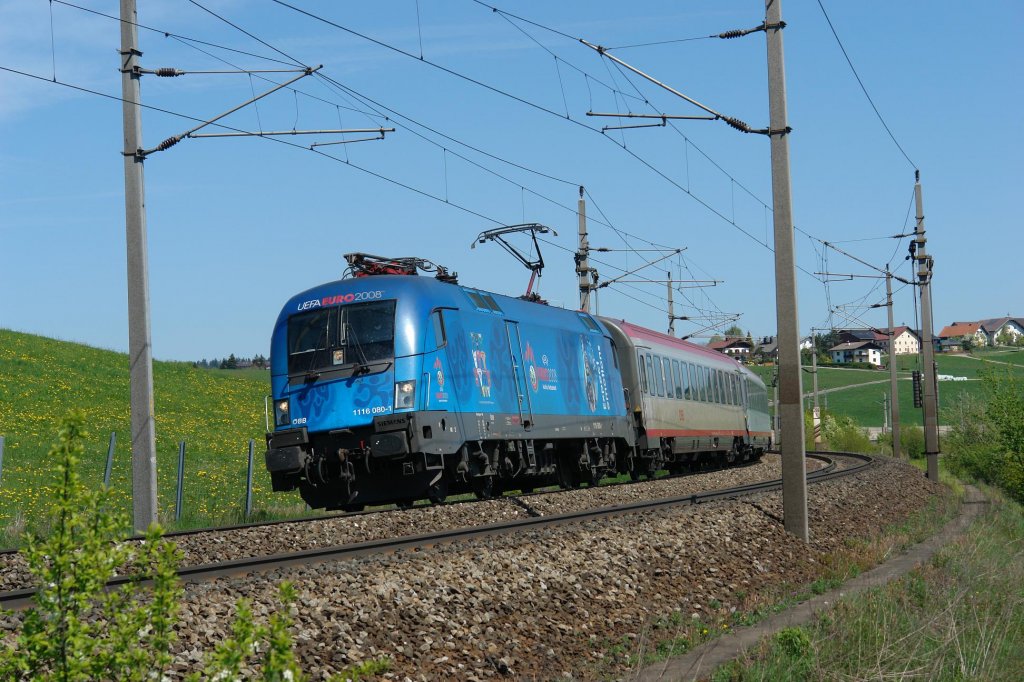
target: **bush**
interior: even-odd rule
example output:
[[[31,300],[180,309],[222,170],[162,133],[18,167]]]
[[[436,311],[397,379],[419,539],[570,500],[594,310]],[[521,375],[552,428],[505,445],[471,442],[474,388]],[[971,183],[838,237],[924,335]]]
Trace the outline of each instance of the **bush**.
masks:
[[[115,511],[109,489],[90,491],[82,484],[77,471],[83,448],[85,417],[77,411],[62,422],[57,443],[49,450],[49,460],[55,463],[61,482],[53,508],[52,533],[46,538],[28,537],[24,552],[30,572],[39,584],[34,607],[27,611],[20,630],[0,651],[0,679],[53,680],[63,682],[91,680],[160,681],[172,660],[170,649],[175,639],[174,628],[182,591],[176,572],[180,555],[175,544],[164,539],[159,525],[148,528],[144,542],[119,542],[130,528],[127,515]],[[193,673],[188,679],[241,680],[241,668],[259,651],[265,652],[259,664],[263,681],[304,680],[293,653],[289,629],[292,623],[286,608],[274,613],[264,627],[256,624],[245,601],[239,603],[231,637],[217,646],[200,673]],[[115,575],[128,573],[133,579],[122,588],[107,590],[106,585]],[[294,600],[294,592],[287,582],[279,588],[283,603]],[[139,583],[151,578],[153,587],[143,592]],[[386,669],[390,661],[382,659],[373,670]]]
[[[181,589],[176,576],[177,546],[161,539],[161,528],[151,526],[143,543],[116,543],[130,527],[124,514],[110,511],[114,506],[108,490],[90,491],[81,483],[77,470],[83,447],[84,414],[75,412],[61,424],[58,442],[49,450],[49,460],[55,463],[61,482],[53,509],[52,533],[48,538],[28,537],[24,553],[30,571],[39,584],[34,607],[27,612],[19,635],[0,653],[0,675],[4,679],[81,680],[115,679],[143,680],[153,673],[158,681],[171,659],[170,648]],[[105,591],[105,584],[126,566],[137,578],[119,590]],[[137,585],[144,576],[153,577],[152,593],[143,595]]]
[[[998,486],[1019,502],[1024,502],[1024,387],[1020,378],[1007,369],[1003,371],[987,371],[980,374],[986,394],[981,401],[963,393],[951,407],[944,411],[945,418],[952,426],[944,442],[945,460],[951,471],[960,476],[980,480]]]
[[[923,458],[925,451],[924,432],[922,427],[914,425],[901,425],[900,432],[900,456],[905,458],[918,459]],[[891,455],[892,450],[892,431],[879,435],[878,444],[886,448]]]
[[[877,448],[871,441],[865,429],[858,427],[851,417],[842,415],[836,415],[822,408],[820,426],[824,449],[846,452],[869,453],[876,452]],[[813,413],[808,409],[805,413],[805,449],[810,450],[815,449],[813,433]]]

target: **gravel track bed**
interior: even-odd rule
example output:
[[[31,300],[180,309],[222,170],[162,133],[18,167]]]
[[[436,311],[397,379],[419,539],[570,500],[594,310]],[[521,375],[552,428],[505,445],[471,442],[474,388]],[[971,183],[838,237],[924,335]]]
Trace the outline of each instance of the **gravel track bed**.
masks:
[[[507,498],[461,504],[427,506],[360,515],[202,533],[174,538],[183,555],[181,565],[189,566],[374,540],[422,534],[447,529],[477,526],[523,518],[531,515],[525,508]],[[781,477],[781,467],[778,455],[768,454],[758,463],[748,466],[668,479],[539,494],[525,497],[523,501],[539,515],[550,515],[642,500],[676,496],[746,484]],[[23,589],[32,585],[24,559],[19,555],[0,556],[0,591]],[[820,466],[816,460],[809,460],[809,468]]]
[[[866,537],[920,508],[943,490],[906,464],[883,459],[877,466],[844,478],[808,487],[808,506],[812,541],[808,546],[785,533],[776,517],[781,515],[781,493],[765,493],[740,501],[726,501],[628,515],[441,547],[425,552],[404,552],[185,586],[172,679],[197,666],[202,651],[208,651],[227,634],[237,599],[248,598],[259,621],[279,608],[275,584],[285,578],[294,582],[299,600],[291,607],[297,652],[305,670],[319,681],[361,660],[390,657],[393,667],[383,678],[401,680],[559,679],[592,679],[629,674],[621,658],[608,653],[611,643],[626,642],[634,655],[654,621],[676,612],[714,626],[732,610],[755,603],[779,583],[799,584],[815,578],[825,553],[842,547],[850,537]],[[0,621],[0,627],[10,629],[17,614]]]

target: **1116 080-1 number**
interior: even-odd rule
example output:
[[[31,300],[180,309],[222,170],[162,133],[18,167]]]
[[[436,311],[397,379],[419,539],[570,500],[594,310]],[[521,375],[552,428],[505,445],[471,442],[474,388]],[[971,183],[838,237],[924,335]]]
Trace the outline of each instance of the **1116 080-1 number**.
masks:
[[[373,407],[353,409],[353,415],[360,416],[387,413],[391,411],[391,408],[387,406],[375,406]]]

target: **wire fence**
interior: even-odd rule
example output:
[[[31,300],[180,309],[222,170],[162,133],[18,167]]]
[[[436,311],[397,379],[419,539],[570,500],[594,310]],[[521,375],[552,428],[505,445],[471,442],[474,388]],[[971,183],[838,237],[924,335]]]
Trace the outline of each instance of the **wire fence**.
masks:
[[[179,441],[173,481],[173,502],[165,503],[160,516],[179,525],[183,520],[215,522],[229,518],[248,520],[253,516],[255,503],[254,489],[260,489],[260,482],[254,484],[255,470],[255,440],[249,439],[246,449],[244,479],[237,465],[241,463],[241,457],[211,457],[189,452],[186,441]],[[126,466],[117,467],[117,432],[110,432],[102,471],[102,485],[109,490],[112,485],[125,494],[117,496],[128,510],[131,505],[131,459]],[[43,499],[48,487],[18,476],[18,459],[16,447],[8,453],[8,469],[6,480],[4,476],[5,436],[0,435],[0,489],[9,498],[17,489],[36,488],[30,495],[18,495],[18,499]],[[9,499],[5,515],[14,518],[33,515],[34,511]],[[167,460],[161,457],[164,466],[158,469],[158,476],[166,501],[170,474]],[[99,483],[99,471],[90,474],[87,457],[83,463],[83,480]]]

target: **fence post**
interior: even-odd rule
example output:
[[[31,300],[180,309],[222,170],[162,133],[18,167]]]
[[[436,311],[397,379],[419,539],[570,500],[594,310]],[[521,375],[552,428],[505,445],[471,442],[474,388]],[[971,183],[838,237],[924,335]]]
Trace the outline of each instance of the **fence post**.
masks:
[[[2,479],[2,466],[3,462],[4,442],[4,436],[0,436],[0,479]]]
[[[104,477],[104,487],[109,489],[112,470],[113,459],[116,443],[116,432],[111,432],[110,436],[107,456]]]
[[[248,449],[247,485],[246,489],[245,508],[245,518],[248,519],[250,517],[252,509],[252,486],[253,470],[254,448],[254,440],[250,438]]]
[[[182,510],[183,486],[183,480],[185,453],[185,442],[184,440],[179,443],[179,451],[177,475],[177,485],[175,511],[175,522],[180,521]]]

